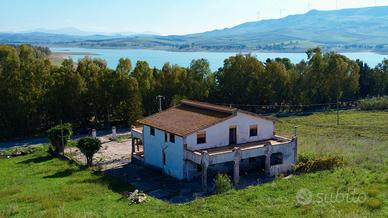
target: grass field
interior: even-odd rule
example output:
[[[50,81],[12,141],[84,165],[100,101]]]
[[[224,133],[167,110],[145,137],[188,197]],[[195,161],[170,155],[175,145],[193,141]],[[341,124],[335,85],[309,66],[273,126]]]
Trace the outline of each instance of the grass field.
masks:
[[[78,166],[49,156],[44,150],[22,157],[7,159],[0,159],[0,217],[156,217],[182,217],[200,216],[209,217],[231,216],[238,217],[244,216],[257,217],[265,216],[286,217],[388,217],[388,112],[367,112],[348,111],[340,113],[341,125],[336,126],[336,113],[318,113],[308,116],[281,118],[277,125],[278,135],[291,135],[294,126],[298,126],[299,154],[338,155],[345,157],[346,165],[338,169],[294,176],[288,179],[277,178],[274,182],[237,191],[233,190],[223,194],[198,199],[184,205],[174,205],[149,197],[145,203],[138,205],[130,205],[120,194],[125,191],[132,191],[131,187],[88,170],[80,170]],[[308,190],[311,194],[311,203],[306,205],[297,202],[301,188]]]

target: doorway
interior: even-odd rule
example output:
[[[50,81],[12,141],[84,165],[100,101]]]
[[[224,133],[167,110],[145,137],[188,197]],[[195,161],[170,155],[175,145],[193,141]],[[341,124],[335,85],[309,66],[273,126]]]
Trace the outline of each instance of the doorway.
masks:
[[[237,143],[237,127],[235,126],[230,126],[229,131],[229,144],[232,145],[236,145]]]

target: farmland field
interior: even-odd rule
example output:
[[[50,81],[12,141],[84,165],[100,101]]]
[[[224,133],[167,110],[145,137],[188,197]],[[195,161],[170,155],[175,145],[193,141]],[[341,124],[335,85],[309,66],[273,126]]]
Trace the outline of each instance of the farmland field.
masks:
[[[237,217],[245,216],[254,217],[268,216],[287,217],[388,217],[388,112],[381,112],[340,111],[340,125],[336,126],[336,112],[318,113],[308,116],[281,117],[277,125],[277,134],[290,136],[295,125],[297,128],[300,155],[333,156],[343,156],[346,164],[338,169],[298,175],[287,179],[279,178],[273,182],[240,190],[233,190],[226,193],[197,199],[190,203],[179,205],[167,203],[151,197],[144,203],[130,206],[128,200],[122,197],[121,193],[134,190],[120,181],[105,177],[90,170],[81,170],[77,165],[49,156],[44,146],[37,152],[26,156],[8,159],[0,159],[0,217],[150,217],[157,216],[176,217],[199,216],[210,217],[230,216]],[[301,195],[301,190],[308,193],[307,204],[301,204],[299,200],[306,200],[306,195]]]

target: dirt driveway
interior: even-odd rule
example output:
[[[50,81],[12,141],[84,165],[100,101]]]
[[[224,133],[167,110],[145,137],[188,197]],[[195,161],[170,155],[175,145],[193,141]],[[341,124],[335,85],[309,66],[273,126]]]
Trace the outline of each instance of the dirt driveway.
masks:
[[[95,165],[103,171],[111,169],[120,167],[127,164],[131,162],[131,139],[124,140],[120,141],[110,141],[109,138],[111,136],[104,136],[99,138],[102,143],[102,148],[94,156],[93,160]],[[78,161],[86,165],[86,159],[82,153],[80,152],[78,148],[73,147],[65,148],[65,154]]]

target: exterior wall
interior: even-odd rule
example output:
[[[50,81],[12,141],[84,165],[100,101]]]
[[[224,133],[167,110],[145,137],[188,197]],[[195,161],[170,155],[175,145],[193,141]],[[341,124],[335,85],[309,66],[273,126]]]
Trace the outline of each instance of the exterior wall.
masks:
[[[184,155],[183,142],[183,138],[178,136],[175,136],[175,143],[171,143],[171,142],[166,143],[167,147],[166,148],[166,164],[164,167],[164,172],[171,176],[176,178],[179,179],[184,179]]]
[[[169,175],[178,179],[184,179],[184,170],[183,141],[182,137],[175,136],[175,143],[165,142],[165,132],[161,130],[155,128],[155,136],[150,135],[150,127],[145,125],[143,130],[144,144],[144,161],[145,163],[154,167],[159,168]],[[163,164],[163,149],[165,150],[166,160],[166,165]]]
[[[265,119],[242,113],[238,112],[236,116],[217,124],[210,127],[200,131],[206,131],[206,143],[202,144],[197,144],[197,133],[194,133],[186,137],[186,139],[184,143],[188,145],[188,149],[193,150],[210,148],[215,147],[220,147],[229,145],[229,127],[233,125],[237,126],[237,144],[261,140],[265,140],[273,138],[274,126],[274,122]],[[249,129],[250,125],[257,125],[258,129],[258,136],[254,137],[249,137]]]

